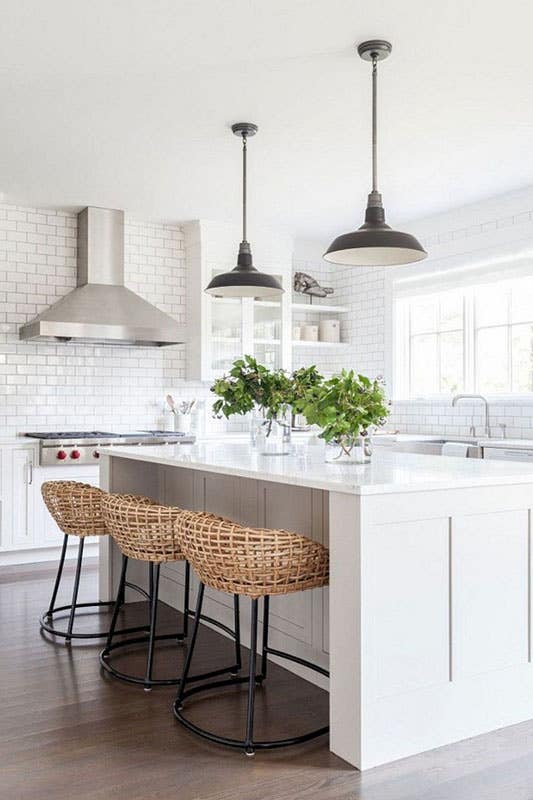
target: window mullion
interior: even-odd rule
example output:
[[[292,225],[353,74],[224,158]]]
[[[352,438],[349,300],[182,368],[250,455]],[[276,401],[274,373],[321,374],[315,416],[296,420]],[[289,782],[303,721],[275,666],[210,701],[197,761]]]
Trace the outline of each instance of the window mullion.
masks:
[[[511,300],[512,294],[512,289],[507,294],[507,348],[508,366],[507,370],[508,378],[508,391],[513,392],[513,379],[512,356],[512,304]]]
[[[407,373],[407,396],[412,397],[412,354],[411,350],[412,342],[411,304],[409,303],[407,307],[406,334],[406,338],[407,346],[403,353],[406,355]]]
[[[463,327],[464,333],[464,379],[465,391],[472,392],[476,390],[477,381],[476,368],[476,353],[475,306],[474,295],[471,289],[466,289],[464,299],[464,323]]]
[[[512,347],[512,325],[508,323],[507,328],[507,346],[508,368],[507,370],[508,374],[508,390],[511,394],[513,391],[513,383],[514,379],[513,370]]]

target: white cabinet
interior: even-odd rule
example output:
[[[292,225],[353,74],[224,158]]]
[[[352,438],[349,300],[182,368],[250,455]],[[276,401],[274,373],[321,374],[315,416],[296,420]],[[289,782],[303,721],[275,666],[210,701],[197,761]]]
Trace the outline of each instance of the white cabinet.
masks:
[[[246,354],[253,355],[262,363],[273,368],[291,369],[291,314],[292,248],[290,238],[259,229],[252,242],[254,261],[258,268],[277,277],[285,289],[284,295],[271,301],[257,301],[252,298],[214,298],[204,292],[205,288],[215,274],[231,270],[234,266],[240,237],[237,227],[206,221],[195,221],[185,225],[185,239],[188,274],[188,314],[187,377],[192,380],[210,381],[228,371],[234,359]]]
[[[529,462],[533,462],[533,449],[520,448],[490,447],[483,446],[483,458],[490,460],[501,460]]]
[[[9,474],[7,481],[10,490],[9,495],[6,499],[6,509],[10,509],[11,512],[4,528],[6,536],[6,545],[14,549],[21,547],[27,547],[33,545],[34,533],[33,517],[34,513],[34,494],[33,477],[36,455],[35,447],[15,447],[4,450]]]
[[[97,467],[38,467],[38,445],[34,443],[22,443],[0,444],[0,490],[1,512],[0,543],[0,564],[28,563],[46,560],[55,560],[62,545],[63,535],[48,512],[41,495],[41,485],[48,480],[73,480],[98,485],[99,475]],[[97,540],[95,536],[90,540],[87,552],[97,551]],[[73,536],[68,551],[73,554],[78,540]]]

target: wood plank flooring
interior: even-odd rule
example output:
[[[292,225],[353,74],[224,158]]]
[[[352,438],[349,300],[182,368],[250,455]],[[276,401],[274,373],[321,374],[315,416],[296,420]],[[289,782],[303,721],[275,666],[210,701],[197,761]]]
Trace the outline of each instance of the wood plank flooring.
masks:
[[[533,800],[533,721],[407,759],[360,774],[329,753],[326,739],[294,748],[256,754],[254,759],[196,738],[177,724],[170,711],[175,689],[160,689],[150,692],[101,676],[97,656],[101,644],[54,644],[40,636],[36,619],[47,603],[52,584],[52,571],[24,567],[20,572],[10,569],[0,574],[0,798],[8,800],[179,800],[449,800]],[[272,666],[266,686],[258,695],[258,733],[278,737],[319,724],[327,717],[327,694],[281,669]],[[190,708],[195,720],[233,736],[238,731],[234,723],[244,709],[244,693],[236,691],[213,699],[198,700]],[[200,636],[197,669],[206,669],[231,661],[231,642],[206,628]],[[159,651],[157,666],[159,675],[171,675],[179,670],[185,649],[171,646]],[[84,576],[80,601],[94,598],[97,574],[91,568]],[[161,616],[164,629],[173,630],[179,625],[178,614],[164,606]],[[136,603],[127,609],[128,623],[146,618],[146,606]],[[121,668],[140,669],[141,652],[122,658]],[[71,573],[62,596],[67,603]]]

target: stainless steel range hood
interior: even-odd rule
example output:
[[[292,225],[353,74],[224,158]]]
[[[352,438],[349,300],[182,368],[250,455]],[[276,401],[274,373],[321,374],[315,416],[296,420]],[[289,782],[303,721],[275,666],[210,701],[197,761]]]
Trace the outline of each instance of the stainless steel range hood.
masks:
[[[124,216],[123,211],[88,207],[78,214],[77,287],[33,320],[20,328],[19,335],[21,339],[50,341],[54,340],[127,345],[164,346],[185,342],[184,330],[170,317],[124,286]]]

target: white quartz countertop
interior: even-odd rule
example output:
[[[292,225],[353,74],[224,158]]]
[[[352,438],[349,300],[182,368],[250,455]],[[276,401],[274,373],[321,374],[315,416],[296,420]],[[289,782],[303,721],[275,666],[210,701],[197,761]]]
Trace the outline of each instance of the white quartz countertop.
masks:
[[[36,444],[40,441],[34,437],[27,437],[23,435],[14,435],[12,436],[0,436],[0,446],[21,445],[25,445]]]
[[[527,439],[486,439],[484,438],[479,440],[479,444],[485,448],[489,447],[513,450],[520,449],[533,449],[533,440]]]
[[[101,454],[153,463],[294,485],[352,494],[375,494],[525,483],[533,483],[533,464],[501,461],[423,455],[390,452],[385,448],[375,450],[371,464],[364,465],[325,464],[323,445],[312,446],[303,442],[294,446],[294,454],[282,456],[263,456],[248,444],[221,440],[205,441],[192,445],[167,445],[134,447],[120,446],[101,448]]]

